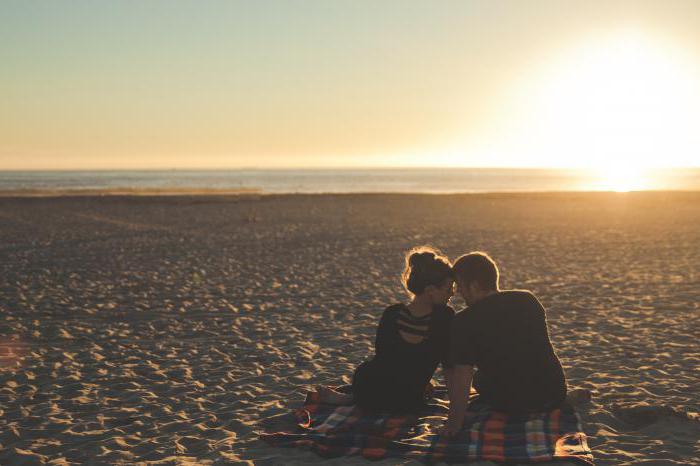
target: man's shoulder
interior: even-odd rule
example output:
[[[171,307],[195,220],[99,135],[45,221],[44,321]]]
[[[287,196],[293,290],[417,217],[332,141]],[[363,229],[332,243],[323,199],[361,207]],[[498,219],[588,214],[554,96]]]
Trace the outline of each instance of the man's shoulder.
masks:
[[[504,295],[503,302],[505,308],[515,310],[519,313],[526,312],[529,314],[541,314],[544,312],[544,308],[536,296],[530,290],[507,290],[500,293]]]
[[[512,312],[522,312],[523,309],[536,308],[542,307],[539,302],[532,292],[525,290],[516,289],[514,290],[501,290],[494,294],[490,295],[471,306],[471,311],[477,316],[483,315],[485,319],[500,318]]]
[[[510,290],[503,290],[499,292],[499,295],[515,299],[530,299],[534,298],[534,294],[531,291],[523,289],[514,289]]]
[[[530,303],[533,304],[540,302],[531,291],[523,289],[514,289],[512,290],[503,290],[498,292],[493,301],[497,302],[500,304],[512,304],[521,305]]]

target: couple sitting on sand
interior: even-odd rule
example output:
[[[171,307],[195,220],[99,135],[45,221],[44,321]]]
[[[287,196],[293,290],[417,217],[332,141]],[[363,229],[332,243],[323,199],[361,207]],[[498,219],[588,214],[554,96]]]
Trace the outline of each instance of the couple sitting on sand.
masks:
[[[511,413],[551,410],[564,402],[567,396],[567,386],[563,369],[549,339],[544,308],[530,291],[499,290],[499,271],[494,261],[485,253],[475,252],[461,256],[453,265],[436,250],[424,247],[410,251],[406,257],[406,266],[402,276],[404,286],[412,296],[410,303],[390,305],[383,313],[377,330],[374,357],[358,366],[353,377],[353,394],[342,393],[326,387],[319,388],[322,401],[335,404],[357,404],[367,409],[397,412],[415,412],[425,404],[432,377],[438,365],[442,366],[449,392],[450,406],[447,424],[441,430],[441,434],[453,436],[461,429],[471,386],[479,393],[479,398],[495,409]],[[447,304],[454,292],[454,284],[457,290],[469,307],[456,314]]]

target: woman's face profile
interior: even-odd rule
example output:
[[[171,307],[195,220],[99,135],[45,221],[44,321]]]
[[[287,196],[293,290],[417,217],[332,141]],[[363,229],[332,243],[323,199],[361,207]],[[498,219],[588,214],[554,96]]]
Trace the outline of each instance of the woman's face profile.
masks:
[[[434,304],[439,305],[446,305],[454,293],[454,281],[448,278],[442,285],[430,287],[431,297]]]

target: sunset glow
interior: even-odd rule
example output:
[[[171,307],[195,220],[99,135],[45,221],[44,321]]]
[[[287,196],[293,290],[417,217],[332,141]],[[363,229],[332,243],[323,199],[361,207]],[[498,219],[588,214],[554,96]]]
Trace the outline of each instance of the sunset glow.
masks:
[[[650,178],[650,171],[632,166],[628,165],[611,165],[607,167],[599,170],[595,170],[593,174],[593,182],[589,189],[598,190],[624,192],[648,189],[654,187]]]
[[[538,134],[545,138],[548,134],[555,143],[554,150],[548,146],[543,155],[545,164],[556,166],[566,146],[582,159],[576,164],[604,169],[611,164],[617,167],[631,166],[654,167],[680,166],[691,163],[700,142],[698,123],[700,119],[700,75],[696,69],[681,61],[677,50],[665,48],[663,43],[637,34],[626,34],[587,43],[579,50],[573,51],[563,62],[552,65],[550,75],[541,81],[540,90],[533,101],[534,116],[539,122]]]
[[[479,144],[466,145],[465,154],[476,154],[505,166],[516,166],[524,160],[529,166],[585,168],[600,173],[601,186],[623,190],[642,188],[644,184],[644,169],[697,166],[700,158],[700,71],[680,49],[638,32],[625,32],[586,40],[535,68],[526,78],[515,83],[510,93],[501,103],[503,109],[490,127],[477,137]],[[453,149],[448,164],[459,160],[458,151]]]
[[[183,1],[175,8],[167,2],[115,3],[109,15],[96,4],[82,3],[75,14],[58,2],[16,2],[0,10],[0,54],[5,72],[0,77],[0,169],[193,169],[387,167],[523,167],[584,168],[607,174],[602,179],[620,179],[619,186],[640,185],[637,169],[700,166],[700,30],[692,19],[700,16],[700,3],[681,0],[673,9],[658,3],[573,2],[565,8],[542,3],[476,1],[448,3],[437,9],[432,2],[406,0],[396,21],[397,8],[393,2],[351,3],[311,1],[300,10],[282,1],[275,14],[254,2],[234,2],[211,11]]]

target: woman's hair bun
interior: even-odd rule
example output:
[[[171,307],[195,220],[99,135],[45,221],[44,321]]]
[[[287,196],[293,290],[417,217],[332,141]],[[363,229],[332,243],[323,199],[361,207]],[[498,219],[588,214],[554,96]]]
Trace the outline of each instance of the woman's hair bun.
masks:
[[[420,252],[415,252],[409,255],[409,265],[412,267],[419,267],[430,264],[435,260],[436,256],[435,252],[429,251],[424,251]]]
[[[453,275],[449,259],[438,250],[429,246],[422,246],[413,249],[408,252],[405,260],[406,264],[402,276],[402,280],[405,288],[411,293],[415,295],[422,293],[427,286],[433,285],[437,286],[442,284]]]

